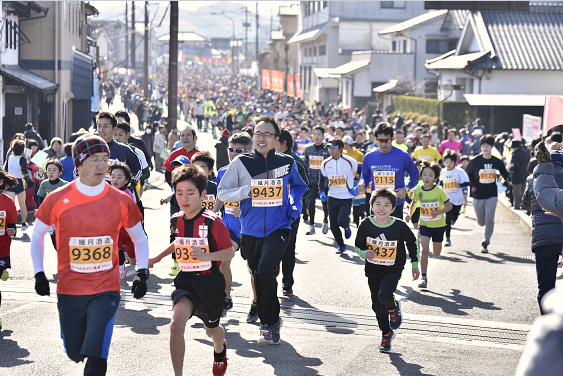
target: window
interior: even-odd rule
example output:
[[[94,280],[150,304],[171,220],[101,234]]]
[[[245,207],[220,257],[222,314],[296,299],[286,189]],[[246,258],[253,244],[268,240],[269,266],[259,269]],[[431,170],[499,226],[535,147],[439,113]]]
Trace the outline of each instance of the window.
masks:
[[[314,56],[312,54],[312,47],[310,47],[308,52],[308,56],[310,57]]]
[[[312,79],[312,66],[309,66],[308,69],[308,82],[307,89],[309,90],[311,85]]]
[[[307,55],[308,49],[306,48],[304,48],[304,57],[305,57],[309,56]]]
[[[309,14],[313,14],[315,11],[315,2],[313,1],[309,1]]]
[[[402,52],[405,53],[407,52],[407,41],[405,40],[403,40],[403,48]]]
[[[320,45],[319,48],[319,56],[325,56],[326,54],[326,45]]]
[[[315,45],[313,48],[313,57],[316,57],[317,55],[317,48]]]
[[[392,51],[395,52],[397,51],[397,43],[396,41],[392,41]]]
[[[429,53],[438,53],[443,54],[452,50],[456,48],[457,42],[456,40],[432,40],[430,39],[426,41],[426,52]]]
[[[324,9],[328,7],[328,1],[323,1],[322,4],[322,8]]]
[[[388,9],[399,8],[404,9],[405,7],[405,1],[381,1],[381,8]]]

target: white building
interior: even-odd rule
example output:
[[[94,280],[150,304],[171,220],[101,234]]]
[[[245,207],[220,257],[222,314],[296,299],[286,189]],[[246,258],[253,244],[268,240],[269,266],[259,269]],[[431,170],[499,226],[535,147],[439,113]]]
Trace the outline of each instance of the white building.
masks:
[[[328,75],[326,69],[335,68],[351,61],[353,51],[384,50],[390,51],[392,47],[391,39],[387,36],[378,35],[380,31],[424,13],[424,2],[390,1],[351,2],[347,1],[301,1],[298,18],[298,32],[286,43],[298,45],[296,73],[301,74],[301,91],[303,99],[311,101],[319,100],[325,103],[334,102],[339,92],[339,80]]]

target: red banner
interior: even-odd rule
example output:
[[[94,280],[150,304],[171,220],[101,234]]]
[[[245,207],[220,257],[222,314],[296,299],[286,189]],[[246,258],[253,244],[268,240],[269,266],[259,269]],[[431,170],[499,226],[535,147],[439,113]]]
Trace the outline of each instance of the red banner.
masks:
[[[270,70],[264,70],[266,69],[262,70],[262,89],[266,89],[270,90],[271,89],[271,85]]]
[[[301,98],[301,89],[300,80],[300,76],[301,75],[297,74],[295,76],[295,97],[297,98]]]
[[[549,96],[545,97],[545,101],[543,123],[543,137],[547,136],[549,130],[554,127],[563,124],[563,98],[556,96]],[[535,137],[537,135],[532,135]]]
[[[288,73],[287,78],[287,95],[290,97],[294,97],[294,86],[293,75],[289,75]]]
[[[284,73],[279,71],[276,71],[272,70],[271,73],[271,90],[275,92],[282,93],[284,92]]]

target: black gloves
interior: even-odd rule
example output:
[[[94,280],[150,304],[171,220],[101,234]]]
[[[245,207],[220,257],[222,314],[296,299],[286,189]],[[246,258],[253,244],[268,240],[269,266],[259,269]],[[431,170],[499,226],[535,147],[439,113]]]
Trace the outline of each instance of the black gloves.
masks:
[[[49,283],[46,277],[44,272],[38,272],[35,276],[36,281],[35,285],[35,289],[38,295],[45,296],[50,295],[50,288]]]
[[[537,144],[535,148],[536,152],[536,158],[539,163],[549,162],[551,161],[551,157],[550,153],[545,144],[543,140]]]
[[[148,269],[138,269],[136,275],[133,281],[132,291],[134,298],[139,299],[145,295],[147,291],[147,286],[146,281],[149,277],[149,273]]]

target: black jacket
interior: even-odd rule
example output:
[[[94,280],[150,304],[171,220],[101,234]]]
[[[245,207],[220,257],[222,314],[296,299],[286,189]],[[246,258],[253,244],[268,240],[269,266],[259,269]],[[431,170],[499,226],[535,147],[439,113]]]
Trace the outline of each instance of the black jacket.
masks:
[[[229,165],[230,161],[229,162],[228,145],[228,140],[222,137],[220,141],[218,141],[215,145],[216,150],[217,148],[216,155],[216,171],[218,171],[223,167]]]
[[[532,251],[535,251],[535,248],[546,245],[559,244],[563,245],[563,224],[561,218],[553,215],[547,215],[536,200],[533,187],[533,175],[530,175],[527,180],[527,186],[522,198],[524,207],[528,210],[532,212]],[[552,153],[552,161],[555,171],[554,178],[559,188],[563,190],[563,157]]]
[[[530,154],[527,148],[523,147],[520,147],[512,151],[512,154],[509,167],[509,171],[513,174],[511,180],[512,184],[521,184],[525,183],[528,175],[527,167],[530,160]]]
[[[307,189],[303,195],[301,199],[305,199],[309,197],[311,190],[311,186],[309,185],[309,181],[308,174],[306,170],[306,166],[305,163],[301,157],[300,157],[294,152],[288,149],[284,154],[286,154],[292,157],[296,162],[297,167],[300,175],[303,180],[307,185]]]
[[[25,131],[24,135],[26,139],[33,139],[37,141],[39,145],[39,146],[38,150],[42,150],[45,146],[43,141],[39,135],[38,134],[38,133],[33,130],[29,130]]]

